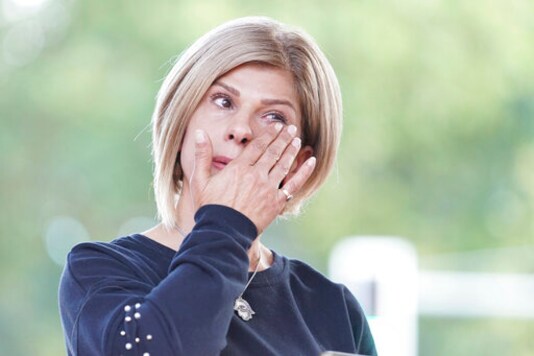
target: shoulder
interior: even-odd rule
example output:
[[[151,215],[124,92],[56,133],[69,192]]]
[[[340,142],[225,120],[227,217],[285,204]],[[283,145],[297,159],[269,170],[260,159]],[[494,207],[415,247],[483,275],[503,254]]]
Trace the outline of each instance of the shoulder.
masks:
[[[335,287],[340,286],[330,280],[322,273],[310,265],[300,260],[296,259],[287,259],[289,264],[290,272],[292,276],[301,280],[308,283],[316,283],[328,285]]]
[[[343,285],[333,282],[325,275],[310,265],[302,261],[295,259],[288,259],[290,278],[290,282],[293,288],[298,287],[305,288],[319,294],[327,295],[331,298],[344,298]]]
[[[121,249],[113,243],[97,242],[86,242],[75,245],[67,256],[65,265],[59,283],[59,306],[63,321],[67,326],[71,326],[75,319],[78,311],[85,301],[87,296],[104,286],[110,275],[118,275],[126,273],[126,269],[123,261],[125,258],[121,257]]]
[[[313,292],[322,294],[328,296],[329,300],[333,298],[344,303],[348,312],[353,318],[358,319],[365,318],[364,313],[359,303],[355,297],[344,284],[334,282],[322,273],[306,263],[295,259],[288,259],[290,270],[290,277],[293,289],[296,284],[299,284]]]
[[[120,239],[109,242],[85,242],[75,245],[68,254],[66,264],[68,267],[77,269],[90,266],[98,268],[99,264],[113,261],[117,262],[126,261],[132,258],[132,254],[124,247],[117,243]]]
[[[174,251],[142,235],[136,234],[129,236],[119,237],[109,242],[85,242],[75,245],[67,256],[67,264],[80,263],[93,263],[104,260],[112,261],[128,264],[136,260],[169,258],[174,255]]]
[[[80,272],[98,265],[103,261],[107,259],[111,259],[113,255],[113,249],[109,243],[97,242],[85,242],[77,244],[73,247],[66,257],[66,262],[64,268],[63,279],[70,278],[78,279],[76,277]]]
[[[311,303],[313,314],[318,317],[324,322],[327,320],[334,320],[336,325],[349,325],[351,330],[354,342],[359,353],[367,355],[376,355],[373,338],[364,312],[356,298],[345,285],[333,282],[320,272],[304,262],[297,260],[289,259],[290,271],[290,287],[293,293],[298,299],[307,303]]]
[[[85,242],[79,243],[73,246],[67,257],[68,262],[74,260],[87,258],[91,256],[96,257],[102,257],[106,255],[113,255],[120,251],[120,247],[116,246],[113,242]]]
[[[61,283],[65,283],[65,279],[70,279],[82,288],[101,282],[104,277],[107,281],[112,276],[116,278],[130,277],[135,274],[136,266],[139,265],[140,259],[139,254],[136,250],[129,246],[128,236],[108,242],[85,242],[75,245],[71,250],[67,256]]]

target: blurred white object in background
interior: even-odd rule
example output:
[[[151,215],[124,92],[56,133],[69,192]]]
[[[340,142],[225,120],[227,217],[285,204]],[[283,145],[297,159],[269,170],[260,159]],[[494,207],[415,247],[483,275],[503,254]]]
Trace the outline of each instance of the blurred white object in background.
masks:
[[[421,271],[419,278],[419,314],[425,315],[469,318],[478,317],[498,317],[520,319],[534,319],[534,275],[530,274],[495,273],[444,271]]]
[[[415,356],[417,352],[417,314],[418,278],[417,255],[414,246],[404,239],[393,237],[366,236],[347,238],[339,242],[332,251],[329,263],[329,273],[332,280],[346,285],[359,301],[367,315],[379,355],[384,356]]]
[[[527,273],[493,273],[481,271],[418,270],[417,256],[414,246],[402,238],[372,236],[361,237],[348,237],[337,244],[332,251],[329,264],[329,272],[332,280],[345,284],[358,299],[368,318],[378,351],[381,356],[417,356],[418,335],[417,330],[417,316],[422,315],[434,317],[477,318],[484,317],[497,318],[530,319],[534,318],[534,275]],[[462,254],[461,260],[467,262],[488,251],[476,251]],[[507,248],[497,252],[507,253],[511,248]],[[445,259],[435,255],[432,259]]]

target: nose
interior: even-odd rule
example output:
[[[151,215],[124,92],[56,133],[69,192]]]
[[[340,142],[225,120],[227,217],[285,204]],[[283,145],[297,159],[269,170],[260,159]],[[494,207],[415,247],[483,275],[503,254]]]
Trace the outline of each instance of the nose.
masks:
[[[252,140],[253,136],[253,132],[248,118],[241,117],[241,118],[237,117],[232,120],[227,129],[226,140],[233,141],[238,144],[245,145]]]

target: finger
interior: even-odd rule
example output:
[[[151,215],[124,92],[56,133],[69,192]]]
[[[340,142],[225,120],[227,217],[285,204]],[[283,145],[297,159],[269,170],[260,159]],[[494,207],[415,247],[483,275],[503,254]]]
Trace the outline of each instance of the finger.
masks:
[[[274,183],[278,185],[288,174],[298,153],[301,146],[301,138],[296,137],[291,140],[291,144],[287,148],[278,162],[274,166],[269,173],[269,177]]]
[[[212,159],[212,147],[211,142],[209,138],[204,131],[199,129],[195,133],[195,150],[193,171],[190,179],[190,183],[191,187],[195,187],[199,188],[205,186],[210,176]]]
[[[242,153],[237,160],[239,161],[243,161],[250,165],[254,165],[257,161],[259,157],[263,154],[272,141],[276,138],[283,127],[282,123],[277,123],[274,125],[269,125],[266,131],[261,135],[250,142]]]
[[[294,195],[304,186],[305,182],[309,179],[315,168],[316,164],[316,157],[311,157],[306,160],[293,176],[284,185],[279,191],[279,199],[283,201],[288,201],[288,196],[281,190],[283,189],[290,195]]]
[[[295,137],[297,130],[296,126],[290,124],[287,129],[283,130],[282,131],[275,140],[270,143],[263,154],[259,158],[255,164],[261,169],[262,168],[268,173],[281,157],[291,141]]]

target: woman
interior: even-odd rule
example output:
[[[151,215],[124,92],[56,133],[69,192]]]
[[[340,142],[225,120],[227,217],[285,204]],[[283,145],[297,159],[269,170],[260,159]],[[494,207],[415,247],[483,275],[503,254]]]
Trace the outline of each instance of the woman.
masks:
[[[161,224],[145,232],[117,239],[109,243],[85,243],[75,246],[69,255],[60,286],[60,310],[69,354],[92,355],[317,355],[326,350],[376,354],[366,319],[358,303],[345,287],[333,283],[304,263],[281,256],[265,247],[260,234],[281,214],[295,212],[322,184],[331,169],[338,146],[341,124],[341,101],[337,80],[331,66],[311,38],[300,32],[267,18],[243,18],[222,25],[200,38],[182,55],[166,78],[159,93],[153,119],[154,189]]]

